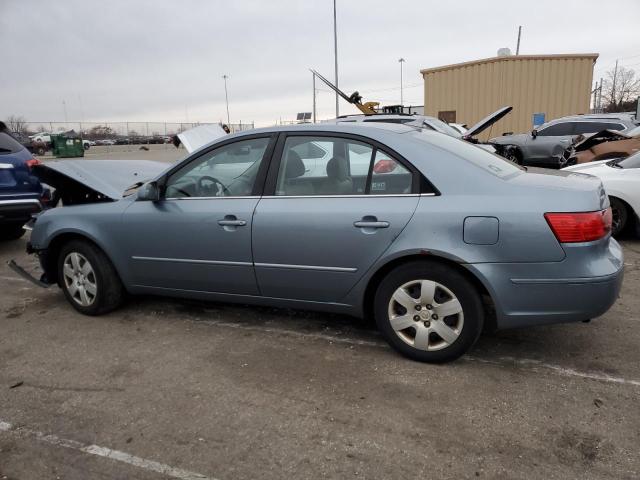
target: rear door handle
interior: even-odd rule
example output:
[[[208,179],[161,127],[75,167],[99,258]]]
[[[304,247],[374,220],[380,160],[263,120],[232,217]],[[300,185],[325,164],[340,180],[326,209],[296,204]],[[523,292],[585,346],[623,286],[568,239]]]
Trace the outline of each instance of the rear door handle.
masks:
[[[220,220],[219,219],[218,224],[222,226],[245,226],[247,222],[243,220]]]
[[[354,226],[358,228],[372,228],[376,229],[381,228],[388,228],[390,224],[386,221],[356,221],[355,223],[354,221]]]

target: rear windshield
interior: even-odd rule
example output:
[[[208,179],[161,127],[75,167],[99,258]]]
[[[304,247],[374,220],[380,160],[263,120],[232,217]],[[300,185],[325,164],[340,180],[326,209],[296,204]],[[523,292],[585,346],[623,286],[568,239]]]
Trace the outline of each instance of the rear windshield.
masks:
[[[0,132],[0,155],[5,154],[16,153],[22,150],[24,147],[10,135],[5,132]]]
[[[503,178],[513,174],[523,172],[525,169],[502,157],[463,140],[458,139],[445,135],[430,133],[421,130],[417,130],[409,134],[409,135],[450,152],[455,155],[469,162],[498,177]]]

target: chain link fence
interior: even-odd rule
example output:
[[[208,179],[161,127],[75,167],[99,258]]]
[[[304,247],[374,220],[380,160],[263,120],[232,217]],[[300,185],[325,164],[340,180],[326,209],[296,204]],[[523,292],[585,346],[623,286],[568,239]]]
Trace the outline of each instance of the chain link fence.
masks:
[[[184,131],[200,125],[211,124],[223,124],[215,123],[164,122],[38,122],[21,122],[18,127],[21,134],[30,135],[67,132],[72,130],[79,134],[83,139],[98,142],[102,141],[108,144],[139,144],[168,143],[173,136]],[[231,132],[236,132],[254,129],[254,122],[229,124]]]

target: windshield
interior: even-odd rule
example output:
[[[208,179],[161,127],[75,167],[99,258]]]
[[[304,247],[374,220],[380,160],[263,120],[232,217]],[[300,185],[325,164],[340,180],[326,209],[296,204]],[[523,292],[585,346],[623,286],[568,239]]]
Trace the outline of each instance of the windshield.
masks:
[[[433,117],[429,118],[425,118],[424,123],[436,130],[447,135],[457,138],[461,138],[461,133],[443,121],[436,118]]]

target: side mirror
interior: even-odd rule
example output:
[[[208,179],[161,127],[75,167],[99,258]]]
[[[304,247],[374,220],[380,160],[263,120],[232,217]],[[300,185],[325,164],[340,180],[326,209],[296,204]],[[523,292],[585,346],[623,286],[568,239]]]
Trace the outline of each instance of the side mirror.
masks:
[[[538,133],[537,129],[533,129],[531,132],[531,137],[535,139],[538,135]]]
[[[153,181],[145,184],[140,187],[137,194],[137,199],[143,201],[151,201],[156,202],[160,200],[160,190],[158,186],[157,182]]]

